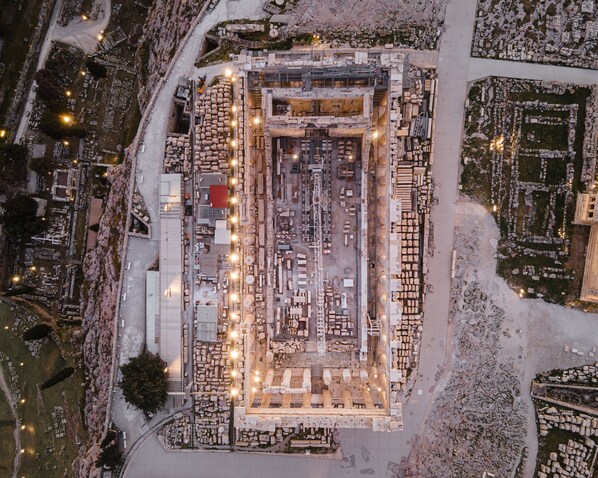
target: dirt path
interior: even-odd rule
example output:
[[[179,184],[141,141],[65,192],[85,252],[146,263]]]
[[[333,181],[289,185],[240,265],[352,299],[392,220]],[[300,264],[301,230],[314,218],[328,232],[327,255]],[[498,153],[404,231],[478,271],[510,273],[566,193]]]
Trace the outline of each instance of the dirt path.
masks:
[[[12,478],[17,478],[18,471],[20,466],[20,455],[19,450],[21,449],[19,427],[19,421],[9,388],[4,376],[4,370],[0,366],[0,388],[4,394],[8,403],[12,413],[15,420],[15,427],[13,432],[15,440],[15,455],[13,469]]]

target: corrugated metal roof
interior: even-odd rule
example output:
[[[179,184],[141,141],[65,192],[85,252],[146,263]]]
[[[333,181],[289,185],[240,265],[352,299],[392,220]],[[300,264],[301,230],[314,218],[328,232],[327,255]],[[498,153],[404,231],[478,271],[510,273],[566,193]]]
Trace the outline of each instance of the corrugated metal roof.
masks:
[[[197,314],[197,336],[200,341],[215,341],[217,337],[218,307],[219,306],[199,305],[196,310]]]

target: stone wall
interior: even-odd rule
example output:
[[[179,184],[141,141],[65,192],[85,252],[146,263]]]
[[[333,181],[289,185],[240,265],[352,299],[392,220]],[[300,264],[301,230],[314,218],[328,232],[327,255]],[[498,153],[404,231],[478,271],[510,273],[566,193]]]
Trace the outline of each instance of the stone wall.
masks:
[[[98,443],[102,438],[110,397],[110,380],[113,355],[114,323],[121,262],[123,253],[122,242],[125,236],[127,201],[129,194],[131,167],[128,157],[123,164],[110,170],[111,189],[107,201],[105,212],[101,219],[97,239],[97,246],[86,255],[83,268],[85,276],[85,282],[82,288],[83,294],[83,324],[84,340],[82,345],[88,380],[84,408],[86,425],[89,432],[89,439],[86,453],[75,462],[73,468],[74,476],[87,478],[97,476],[100,470],[95,468],[95,462],[100,450]]]

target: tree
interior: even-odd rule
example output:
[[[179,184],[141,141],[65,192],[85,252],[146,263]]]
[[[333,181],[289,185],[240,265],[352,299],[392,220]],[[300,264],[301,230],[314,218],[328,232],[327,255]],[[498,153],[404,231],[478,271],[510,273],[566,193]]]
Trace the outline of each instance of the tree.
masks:
[[[35,73],[35,79],[38,86],[37,92],[39,96],[50,109],[55,110],[59,109],[64,105],[65,101],[64,89],[61,84],[61,81],[57,72],[47,69],[41,69]]]
[[[108,469],[115,469],[120,467],[123,458],[122,453],[117,444],[113,443],[103,448],[99,455],[98,459],[96,463],[97,468],[104,467]]]
[[[28,239],[44,230],[46,224],[37,215],[38,203],[30,196],[19,193],[8,199],[3,206],[4,211],[0,217],[0,220],[9,236],[17,240]]]
[[[50,137],[56,140],[60,140],[67,137],[75,137],[84,138],[87,133],[85,129],[82,125],[73,122],[65,123],[61,117],[66,115],[60,115],[51,111],[46,111],[42,116],[39,124],[39,128]]]
[[[107,68],[103,65],[90,58],[86,62],[86,66],[88,70],[92,76],[96,81],[107,76]]]
[[[30,169],[43,176],[47,176],[47,174],[53,171],[53,166],[51,161],[46,155],[36,158],[32,158],[30,161]]]
[[[7,181],[22,180],[26,179],[26,171],[27,149],[21,145],[8,143],[0,144],[0,173],[3,179]]]
[[[120,385],[123,395],[127,402],[142,410],[146,414],[154,414],[164,406],[167,396],[167,374],[166,363],[157,355],[144,351],[141,355],[132,359],[126,364],[120,367],[122,374],[122,378]]]

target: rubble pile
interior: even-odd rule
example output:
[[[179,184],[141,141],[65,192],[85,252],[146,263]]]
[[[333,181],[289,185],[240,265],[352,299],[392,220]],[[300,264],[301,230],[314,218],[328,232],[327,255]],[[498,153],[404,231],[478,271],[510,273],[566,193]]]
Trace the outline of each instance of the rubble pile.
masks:
[[[157,438],[165,449],[170,450],[186,448],[192,448],[192,429],[190,416],[183,415],[182,416],[176,417],[157,432]]]
[[[218,172],[227,173],[229,169],[229,153],[232,146],[230,141],[231,133],[230,117],[231,99],[231,85],[230,80],[221,78],[216,85],[207,88],[204,94],[198,98],[195,106],[198,116],[202,120],[196,128],[196,135],[198,141],[194,159],[196,167],[201,172]]]
[[[525,444],[526,426],[526,407],[521,398],[521,379],[517,373],[518,367],[511,357],[503,357],[501,339],[505,325],[505,311],[496,304],[486,285],[478,280],[476,265],[466,268],[457,278],[452,289],[450,319],[455,334],[454,357],[447,367],[452,371],[444,388],[434,401],[434,408],[426,423],[426,430],[418,438],[405,465],[406,477],[459,476],[483,476],[484,472],[490,470],[496,476],[509,476],[517,463]],[[455,242],[458,258],[457,264],[467,264],[480,250],[481,232],[478,227],[465,230],[458,227]],[[468,241],[460,240],[460,237],[469,237]]]
[[[229,346],[227,341],[223,340],[215,342],[202,342],[197,339],[194,343],[194,379],[193,386],[196,394],[194,402],[195,420],[194,434],[197,444],[205,446],[229,445],[229,434],[230,405],[229,390],[231,381],[228,354]]]
[[[143,28],[143,34],[140,40],[136,55],[136,70],[140,73],[137,78],[139,87],[139,93],[138,98],[141,111],[145,108],[158,83],[164,75],[178,47],[203,8],[207,0],[202,0],[195,2],[189,2],[182,0],[159,0],[153,3]]]
[[[598,13],[595,2],[590,0],[573,3],[564,3],[552,0],[539,3],[515,3],[504,0],[481,0],[478,4],[472,52],[472,56],[531,62],[556,64],[584,68],[598,68],[598,60],[595,53],[598,45]]]
[[[185,174],[187,177],[190,170],[190,163],[191,159],[190,154],[190,137],[186,134],[177,134],[171,133],[166,137],[165,154],[163,165],[165,175],[166,174],[175,173]]]
[[[383,42],[423,49],[435,49],[444,18],[445,4],[444,0],[436,0],[428,2],[419,2],[408,0],[399,4],[390,0],[375,0],[353,1],[348,4],[340,0],[331,1],[317,0],[298,0],[292,9],[289,30],[292,34],[317,32],[334,47],[340,46],[363,47],[379,45]]]

